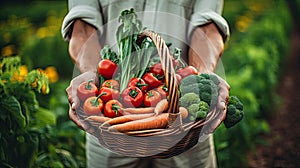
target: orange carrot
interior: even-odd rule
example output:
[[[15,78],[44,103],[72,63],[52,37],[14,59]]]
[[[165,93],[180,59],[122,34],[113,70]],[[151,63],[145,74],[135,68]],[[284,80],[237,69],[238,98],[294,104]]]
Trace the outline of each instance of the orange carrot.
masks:
[[[179,113],[181,113],[182,119],[184,119],[188,117],[188,110],[184,107],[179,107]]]
[[[132,121],[121,124],[114,125],[109,127],[108,130],[111,131],[118,130],[116,131],[122,132],[133,131],[149,129],[161,128],[165,128],[167,126],[168,122],[168,118],[169,114],[167,113],[164,113],[157,115],[147,118],[139,120]]]
[[[145,114],[134,114],[121,116],[113,118],[103,123],[100,127],[103,127],[105,125],[111,125],[120,124],[131,121],[143,119],[151,117],[155,114],[153,113],[147,113]]]
[[[90,116],[84,119],[85,120],[90,120],[98,122],[103,123],[111,119],[111,118],[103,116],[93,115],[91,116]]]
[[[154,113],[157,115],[163,112],[168,109],[168,107],[169,103],[168,103],[167,99],[162,99],[162,100],[158,102],[156,106],[155,105]]]
[[[138,108],[123,108],[121,109],[125,115],[128,114],[138,114],[153,113],[154,111],[154,107],[140,107]]]

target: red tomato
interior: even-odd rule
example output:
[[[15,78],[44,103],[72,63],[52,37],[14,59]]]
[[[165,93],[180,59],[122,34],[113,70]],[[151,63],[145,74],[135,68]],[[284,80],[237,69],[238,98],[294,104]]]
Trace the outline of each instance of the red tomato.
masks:
[[[168,89],[166,85],[165,84],[161,85],[156,89],[157,93],[158,91],[161,97],[161,99],[163,99],[167,97],[168,95]]]
[[[97,115],[101,114],[103,107],[103,102],[100,98],[100,96],[97,97],[93,96],[88,98],[87,98],[84,103],[83,108],[84,112],[88,115]]]
[[[141,78],[148,84],[148,88],[151,89],[155,88],[162,84],[162,81],[157,78],[154,74],[150,72],[150,73],[143,74],[145,75]]]
[[[188,76],[193,74],[198,75],[198,71],[195,67],[191,66],[186,66],[186,67],[178,69],[177,71],[177,75],[178,73],[182,78],[182,79]]]
[[[163,71],[161,63],[157,63],[153,64],[150,68],[150,72],[152,72],[152,73],[160,76],[164,76],[164,69]]]
[[[116,73],[118,68],[117,64],[112,61],[108,59],[102,59],[98,64],[98,73],[102,76],[107,79],[111,79],[113,77],[114,73]]]
[[[107,117],[113,118],[118,116],[122,116],[121,110],[123,107],[123,105],[117,100],[111,100],[107,102],[104,107],[104,115]]]
[[[94,80],[89,80],[91,81],[87,81],[80,84],[77,89],[77,95],[81,101],[85,101],[88,97],[96,96],[98,92],[98,88],[97,87],[93,81]]]
[[[122,95],[122,99],[124,104],[128,107],[138,107],[142,104],[143,100],[143,94],[142,92],[138,87],[134,86],[129,86],[129,87],[123,90]]]
[[[99,96],[101,93],[101,98],[105,103],[109,101],[110,100],[115,99],[119,99],[120,97],[120,92],[118,90],[111,88],[106,87],[102,87],[99,91]]]
[[[157,103],[161,100],[161,96],[160,93],[154,90],[151,90],[147,92],[144,97],[144,105],[149,107],[152,106],[156,106]]]
[[[120,86],[118,81],[113,79],[110,79],[106,80],[102,83],[101,87],[106,87],[116,89],[118,90]]]
[[[134,78],[130,79],[130,80],[128,84],[128,88],[130,86],[135,86],[139,88],[144,93],[146,93],[148,88],[148,84],[146,84],[146,82],[141,78]]]

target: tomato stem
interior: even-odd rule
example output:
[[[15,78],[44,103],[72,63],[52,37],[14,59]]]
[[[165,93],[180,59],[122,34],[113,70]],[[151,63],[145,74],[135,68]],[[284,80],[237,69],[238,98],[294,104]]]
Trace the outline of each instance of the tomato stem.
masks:
[[[94,80],[92,78],[91,81],[90,79],[86,85],[85,86],[86,91],[87,90],[91,90],[92,89],[92,85],[91,84]]]
[[[104,92],[100,94],[96,97],[97,98],[90,101],[92,105],[93,106],[97,107],[99,104],[98,100],[102,95],[106,95],[108,93]]]
[[[153,92],[151,91],[150,90],[147,94],[147,96],[152,97],[154,96]]]
[[[129,94],[132,98],[134,98],[138,95],[138,91],[135,89],[130,89]]]
[[[118,116],[119,110],[122,108],[116,104],[112,104],[112,109],[115,113],[117,117]]]
[[[148,84],[142,84],[139,80],[136,84],[136,87],[140,88],[140,89],[144,86],[148,86]]]

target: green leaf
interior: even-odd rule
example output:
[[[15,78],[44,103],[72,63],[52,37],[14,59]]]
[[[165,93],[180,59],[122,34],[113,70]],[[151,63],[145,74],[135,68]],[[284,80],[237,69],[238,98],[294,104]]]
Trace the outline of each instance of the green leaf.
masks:
[[[3,111],[8,113],[9,115],[10,113],[20,127],[23,128],[26,126],[26,119],[24,115],[22,113],[20,104],[18,100],[13,96],[9,96],[6,98],[1,99],[0,106],[0,111],[3,112]]]
[[[35,117],[37,121],[37,126],[41,128],[47,125],[55,125],[56,123],[56,118],[55,114],[51,111],[41,107],[39,107],[37,112],[35,113]]]

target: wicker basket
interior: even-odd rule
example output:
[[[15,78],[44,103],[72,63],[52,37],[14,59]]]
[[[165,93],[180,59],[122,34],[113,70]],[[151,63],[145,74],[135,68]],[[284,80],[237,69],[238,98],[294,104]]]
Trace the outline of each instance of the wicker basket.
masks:
[[[99,128],[100,123],[89,122],[92,128],[89,132],[98,138],[101,145],[115,153],[126,156],[133,157],[168,158],[180,154],[189,149],[198,143],[199,136],[201,133],[203,126],[218,117],[216,110],[212,110],[205,119],[195,121],[185,122],[183,124],[179,109],[179,98],[178,85],[175,76],[175,72],[172,65],[172,57],[167,46],[162,38],[157,33],[147,30],[146,30],[141,33],[140,39],[147,37],[151,38],[156,46],[164,71],[165,69],[166,84],[169,90],[169,107],[168,111],[169,115],[169,120],[168,127],[164,129],[156,129],[136,131],[126,132],[108,131],[107,127],[103,127]]]

